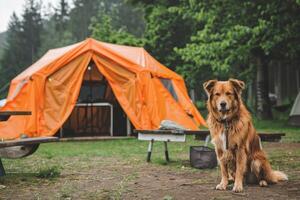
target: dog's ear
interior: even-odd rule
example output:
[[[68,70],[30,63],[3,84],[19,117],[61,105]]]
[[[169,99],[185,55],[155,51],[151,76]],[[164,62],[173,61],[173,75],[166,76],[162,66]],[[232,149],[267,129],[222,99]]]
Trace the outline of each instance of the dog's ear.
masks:
[[[230,78],[232,79],[229,79],[229,82],[233,85],[234,89],[237,93],[239,95],[241,95],[243,89],[244,91],[245,87],[245,83],[244,82],[240,80],[234,79]]]
[[[208,97],[210,97],[210,95],[212,91],[213,88],[217,82],[217,80],[210,80],[206,82],[203,84],[203,87],[206,92]]]

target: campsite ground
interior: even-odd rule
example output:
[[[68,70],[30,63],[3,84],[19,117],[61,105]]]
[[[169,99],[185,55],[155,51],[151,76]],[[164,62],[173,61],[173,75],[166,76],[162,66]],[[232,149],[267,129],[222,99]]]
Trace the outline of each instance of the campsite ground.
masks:
[[[189,164],[189,147],[193,145],[199,145],[203,143],[195,140],[189,136],[186,143],[170,143],[170,151],[171,163],[166,164],[163,155],[163,147],[161,143],[154,144],[154,150],[152,162],[148,164],[145,160],[147,143],[135,139],[89,142],[74,142],[43,144],[34,155],[23,159],[11,160],[4,159],[4,164],[8,175],[0,180],[0,199],[300,199],[300,129],[287,127],[280,122],[256,122],[258,126],[264,130],[273,130],[286,132],[287,134],[282,143],[264,143],[263,147],[267,152],[274,169],[279,169],[287,173],[289,177],[289,181],[263,188],[256,186],[245,186],[245,192],[237,194],[227,191],[217,191],[213,189],[220,179],[219,169],[205,170],[192,169]]]

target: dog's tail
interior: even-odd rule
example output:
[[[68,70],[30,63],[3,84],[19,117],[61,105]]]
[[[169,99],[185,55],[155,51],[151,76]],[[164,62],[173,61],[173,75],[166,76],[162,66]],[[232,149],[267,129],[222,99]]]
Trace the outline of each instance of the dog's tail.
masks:
[[[273,171],[270,164],[267,159],[266,161],[265,159],[265,161],[262,166],[266,181],[270,183],[276,183],[280,181],[287,181],[288,179],[287,175],[284,173],[280,171],[274,170]]]
[[[252,162],[251,171],[255,173],[258,178],[258,179],[262,179],[268,182],[269,183],[276,183],[280,181],[284,181],[288,180],[288,178],[286,174],[280,171],[272,170],[271,166],[267,159],[265,157],[262,159],[257,159]]]
[[[288,178],[286,174],[280,171],[273,170],[263,150],[261,149],[259,137],[256,134],[256,137],[254,137],[251,144],[252,150],[252,158],[253,160],[251,168],[254,173],[256,173],[257,176],[260,177],[264,178],[268,183],[276,183],[279,181],[284,181],[288,180]]]
[[[288,179],[287,175],[284,173],[280,171],[272,170],[267,172],[266,173],[266,180],[267,182],[276,183],[280,181],[287,181]]]

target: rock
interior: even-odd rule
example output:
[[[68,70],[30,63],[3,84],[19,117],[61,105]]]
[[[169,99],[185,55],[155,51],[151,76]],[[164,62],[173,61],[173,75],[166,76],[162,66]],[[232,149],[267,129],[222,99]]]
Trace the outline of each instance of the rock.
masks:
[[[7,187],[4,185],[0,185],[0,189],[5,189]]]

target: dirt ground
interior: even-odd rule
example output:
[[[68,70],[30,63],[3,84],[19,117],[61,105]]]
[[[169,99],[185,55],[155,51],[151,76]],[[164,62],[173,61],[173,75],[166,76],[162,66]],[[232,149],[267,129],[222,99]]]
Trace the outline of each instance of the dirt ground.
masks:
[[[59,162],[63,167],[59,177],[51,179],[43,179],[24,174],[16,174],[10,175],[2,180],[0,188],[0,199],[126,199],[130,200],[135,199],[208,199],[253,199],[257,200],[262,199],[300,199],[300,175],[299,166],[292,167],[287,172],[287,167],[282,168],[288,175],[290,179],[288,182],[284,182],[264,188],[254,185],[246,185],[244,193],[234,193],[230,191],[216,191],[214,188],[220,180],[220,174],[219,169],[205,170],[190,169],[188,161],[182,163],[181,167],[172,167],[172,161],[169,165],[164,165],[142,162],[137,159],[129,160],[110,158],[97,157],[85,158],[76,158],[60,159],[53,158],[51,162]],[[300,143],[287,144],[277,143],[265,145],[265,149],[270,152],[274,150],[279,151],[286,152],[300,149]],[[300,155],[289,157],[290,161],[299,163],[300,159]],[[288,162],[283,164],[288,167]]]

